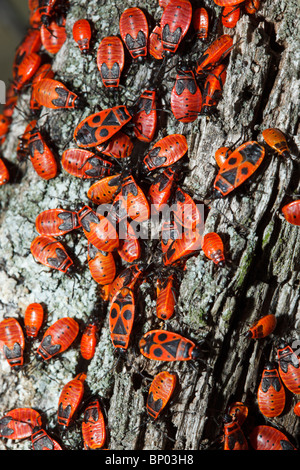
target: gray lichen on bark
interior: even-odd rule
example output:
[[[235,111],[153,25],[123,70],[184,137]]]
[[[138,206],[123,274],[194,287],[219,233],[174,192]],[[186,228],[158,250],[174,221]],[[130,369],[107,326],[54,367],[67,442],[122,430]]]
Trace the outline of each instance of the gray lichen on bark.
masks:
[[[205,360],[194,367],[187,363],[159,364],[143,358],[137,350],[138,337],[159,324],[155,318],[153,289],[150,282],[141,288],[142,298],[138,304],[136,331],[126,361],[116,360],[109,336],[107,315],[102,313],[100,335],[95,356],[88,366],[87,394],[99,394],[105,407],[110,449],[204,449],[221,433],[221,415],[232,400],[244,401],[249,405],[250,413],[262,422],[255,396],[264,362],[274,357],[273,341],[282,336],[293,341],[299,337],[299,263],[300,255],[299,228],[281,221],[278,216],[279,209],[289,193],[299,194],[299,163],[297,151],[299,144],[299,31],[296,1],[265,0],[255,17],[242,16],[233,32],[237,45],[231,52],[223,95],[218,106],[218,118],[199,117],[193,124],[182,124],[163,112],[160,118],[165,127],[159,129],[158,138],[173,132],[186,134],[188,140],[190,168],[183,185],[198,200],[210,192],[216,172],[214,153],[221,146],[234,144],[238,139],[263,141],[261,131],[268,127],[278,127],[287,135],[293,159],[286,161],[268,149],[262,168],[243,190],[221,201],[212,201],[204,231],[217,231],[225,241],[227,267],[220,271],[200,253],[188,261],[181,287],[176,315],[166,323],[166,328],[184,334],[197,342],[206,339],[209,349]],[[28,107],[29,91],[21,95],[3,152],[5,158],[17,165],[19,173],[17,181],[1,187],[0,268],[0,319],[10,316],[22,319],[27,305],[35,300],[47,306],[47,326],[62,316],[75,317],[82,325],[94,309],[98,298],[98,289],[86,266],[86,242],[82,236],[65,235],[64,242],[83,267],[78,276],[72,279],[36,264],[28,250],[35,235],[34,221],[40,211],[61,206],[89,203],[86,194],[91,183],[78,180],[61,171],[57,178],[48,182],[39,179],[30,164],[18,165],[16,158],[17,139],[27,125],[24,116]],[[133,6],[142,7],[158,22],[162,12],[156,0],[140,1],[70,1],[66,27],[68,39],[52,62],[57,77],[84,96],[89,105],[82,111],[44,111],[44,129],[60,157],[64,149],[73,146],[73,128],[84,117],[99,109],[133,101],[155,75],[158,65],[151,61],[129,67],[119,93],[107,95],[101,83],[95,59],[98,44],[103,36],[118,34],[118,18],[123,9]],[[0,363],[0,415],[13,408],[27,406],[40,410],[50,431],[56,427],[56,412],[59,393],[67,381],[74,377],[80,357],[78,342],[60,358],[42,367],[34,363],[34,352],[39,340],[26,345],[26,362],[33,365],[18,373],[12,372],[2,356]],[[179,390],[162,419],[153,425],[146,421],[145,402],[149,383],[139,376],[140,370],[151,376],[164,368],[178,374]],[[93,21],[95,38],[91,56],[84,60],[72,39],[72,24],[82,16]],[[243,333],[258,317],[273,312],[278,318],[278,327],[270,339],[257,342],[244,340]],[[290,395],[289,403],[283,415],[273,421],[294,438],[299,434],[299,423],[291,410],[296,398]],[[169,109],[170,92],[175,78],[175,68],[162,76],[162,105]],[[80,427],[76,426],[68,432],[68,446],[81,449]],[[1,449],[28,449],[31,441],[14,442],[1,440]],[[208,0],[202,3],[219,14],[221,10]],[[179,62],[180,56],[175,56],[166,68]],[[194,59],[200,51],[195,47],[192,53]]]

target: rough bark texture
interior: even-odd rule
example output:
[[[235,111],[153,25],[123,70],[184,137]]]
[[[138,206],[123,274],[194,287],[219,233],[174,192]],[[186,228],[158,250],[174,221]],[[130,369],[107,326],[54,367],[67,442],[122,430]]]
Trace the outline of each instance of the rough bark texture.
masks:
[[[264,364],[270,358],[275,359],[275,341],[281,337],[294,342],[299,336],[299,266],[300,254],[299,229],[278,218],[278,210],[291,192],[299,193],[299,163],[297,159],[299,100],[299,56],[298,25],[299,11],[296,0],[263,0],[259,11],[254,17],[243,14],[232,34],[235,42],[241,40],[231,53],[223,96],[218,106],[218,116],[209,120],[205,116],[188,125],[179,123],[169,114],[161,113],[158,137],[175,132],[185,134],[188,138],[190,170],[183,185],[196,199],[208,194],[216,174],[214,153],[220,146],[233,144],[237,139],[262,141],[261,130],[276,126],[286,134],[293,159],[284,159],[268,149],[264,162],[249,184],[226,199],[212,202],[204,231],[217,231],[225,241],[227,264],[225,269],[219,270],[201,253],[188,261],[181,287],[176,315],[164,325],[168,329],[181,333],[197,342],[205,339],[209,347],[204,363],[160,363],[149,361],[138,353],[138,340],[145,331],[160,326],[154,312],[155,300],[151,280],[140,288],[135,329],[126,360],[117,360],[109,336],[107,312],[98,310],[101,321],[100,337],[95,356],[88,366],[86,396],[97,394],[101,396],[107,419],[109,449],[208,449],[222,431],[222,416],[232,401],[244,401],[249,407],[248,426],[265,422],[257,407],[256,393]],[[98,287],[91,278],[86,262],[86,241],[83,236],[66,235],[65,243],[84,267],[74,279],[36,264],[28,250],[35,235],[34,221],[40,211],[62,205],[60,198],[70,207],[77,203],[88,203],[86,192],[91,183],[79,181],[61,171],[58,177],[48,182],[39,179],[30,164],[20,166],[16,160],[17,138],[25,128],[24,114],[28,108],[29,92],[23,92],[2,154],[19,169],[15,181],[1,188],[0,267],[0,285],[1,317],[12,316],[22,320],[26,306],[35,301],[44,303],[47,309],[46,327],[62,316],[75,317],[82,325],[98,307]],[[83,111],[44,111],[44,128],[60,157],[64,149],[73,145],[72,135],[75,124],[95,110],[134,101],[155,75],[157,63],[149,59],[142,65],[131,64],[123,74],[122,87],[118,93],[106,94],[101,83],[95,60],[98,45],[103,36],[118,34],[118,19],[122,9],[133,6],[145,8],[153,25],[160,18],[162,11],[156,0],[124,1],[70,1],[67,23],[68,40],[52,62],[58,78],[87,99],[88,105]],[[58,398],[62,388],[80,369],[79,337],[75,345],[58,359],[51,361],[43,367],[33,359],[39,340],[26,344],[26,363],[32,365],[17,373],[12,371],[2,356],[0,363],[0,415],[15,407],[32,407],[42,412],[44,422],[50,431],[55,429]],[[173,401],[157,423],[151,424],[146,419],[145,405],[149,384],[138,372],[151,376],[163,369],[177,372],[179,387]],[[81,17],[86,17],[94,23],[93,53],[86,59],[82,58],[72,39],[72,24]],[[267,340],[245,340],[244,333],[257,318],[266,313],[274,313],[279,321],[274,334]],[[299,433],[299,419],[293,413],[296,396],[287,391],[287,404],[283,414],[270,422],[284,430],[295,443]],[[166,71],[181,59],[178,53],[167,65],[160,89],[162,108],[169,108],[170,90],[174,83],[175,69]],[[82,449],[80,426],[75,426],[68,432],[66,448]],[[18,442],[1,439],[0,449],[29,449],[30,440]],[[193,62],[201,54],[201,46],[183,47],[181,52]],[[204,0],[202,4],[219,14],[221,10],[211,0]],[[140,144],[140,151],[144,153],[146,147]]]

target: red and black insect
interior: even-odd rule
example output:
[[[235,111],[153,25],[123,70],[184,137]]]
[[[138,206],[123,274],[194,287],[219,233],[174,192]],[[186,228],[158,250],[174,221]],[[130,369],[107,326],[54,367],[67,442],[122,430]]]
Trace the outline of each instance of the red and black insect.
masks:
[[[42,428],[38,426],[37,426],[33,428],[31,436],[32,448],[32,450],[40,451],[45,450],[62,450],[62,448],[58,442],[48,435],[46,431]]]
[[[108,175],[110,175],[113,167],[112,163],[104,159],[92,152],[87,150],[74,148],[71,148],[64,151],[62,157],[61,162],[62,166],[65,171],[73,176],[84,179],[95,179],[102,178]]]
[[[101,409],[100,404],[98,399],[91,399],[91,400],[84,410],[84,415],[82,423],[82,433],[84,444],[84,448],[87,450],[93,450],[102,448],[105,443],[106,437],[106,429],[104,417]]]
[[[100,250],[109,252],[113,251],[119,247],[119,238],[115,227],[109,219],[102,215],[95,212],[88,206],[84,206],[78,213],[78,218],[81,225],[84,233],[90,243]]]
[[[300,200],[296,200],[287,204],[283,207],[282,208],[282,213],[287,222],[291,224],[299,226],[300,224]]]
[[[25,311],[24,319],[24,323],[26,335],[30,338],[36,338],[43,323],[44,317],[44,311],[43,306],[39,303],[34,302],[28,305]]]
[[[160,173],[154,178],[153,182],[150,186],[148,193],[148,195],[150,202],[155,208],[158,212],[162,210],[164,205],[167,204],[171,197],[174,185],[178,177],[178,173],[176,172],[174,168],[170,167],[165,170],[161,173]]]
[[[42,43],[47,52],[54,55],[58,53],[61,48],[64,44],[67,38],[67,35],[65,27],[66,21],[64,17],[59,18],[61,19],[56,20],[52,20],[49,26],[41,25],[41,37]]]
[[[244,434],[238,421],[231,416],[227,414],[225,415],[223,420],[224,422],[224,450],[248,450],[248,444]]]
[[[153,145],[151,149],[146,156],[143,161],[149,171],[155,170],[158,168],[165,167],[173,164],[182,158],[186,153],[188,149],[187,141],[185,136],[180,134],[171,134],[161,139]]]
[[[165,407],[168,403],[175,389],[177,381],[177,377],[175,373],[170,373],[167,371],[162,371],[157,374],[154,378],[150,386],[148,394],[147,401],[146,405],[148,414],[152,420],[156,420]]]
[[[148,201],[143,191],[137,184],[133,176],[130,174],[124,177],[122,182],[121,187],[119,192],[114,199],[110,213],[111,217],[115,220],[119,222],[127,218],[128,217],[137,222],[142,222],[148,220],[150,216],[150,209]]]
[[[239,186],[255,172],[264,159],[265,153],[264,147],[255,141],[249,141],[244,143],[232,152],[228,158],[220,168],[214,182],[214,197],[218,198],[227,196],[231,192]]]
[[[194,359],[198,359],[201,353],[200,348],[192,341],[184,337],[179,334],[164,330],[151,330],[146,333],[139,342],[140,353],[149,359],[163,361],[186,361]]]
[[[245,336],[248,338],[258,339],[259,338],[263,338],[271,334],[274,330],[276,326],[277,321],[276,316],[272,314],[269,314],[264,316],[254,323],[249,329]]]
[[[179,187],[177,187],[173,197],[174,209],[174,217],[177,223],[186,229],[191,230],[195,230],[196,227],[201,225],[204,221],[200,210],[197,205],[189,194],[184,191]]]
[[[24,362],[23,352],[24,354],[25,341],[23,331],[18,321],[14,318],[10,317],[5,319],[0,322],[0,340],[3,344],[2,351],[11,368],[18,371],[23,364]]]
[[[195,121],[201,112],[202,102],[202,95],[195,78],[194,71],[182,68],[177,71],[175,83],[171,93],[171,107],[174,117],[179,121],[186,123]]]
[[[209,23],[209,16],[207,11],[205,8],[201,7],[202,8],[198,8],[194,11],[192,19],[192,23],[198,39],[204,42],[206,41],[208,37]]]
[[[9,171],[4,162],[1,157],[0,159],[0,186],[8,183],[10,178]]]
[[[215,40],[203,53],[197,62],[195,71],[200,78],[210,72],[225,59],[232,49],[233,47],[233,40],[231,36],[227,35],[222,35]]]
[[[279,373],[282,380],[284,384],[291,392],[296,394],[300,394],[300,360],[293,350],[291,346],[283,342],[278,345],[277,351],[277,355],[279,366]]]
[[[202,97],[202,103],[201,114],[210,114],[214,109],[217,105],[222,95],[223,88],[226,78],[226,64],[220,64],[211,71],[208,75],[205,81],[204,86]]]
[[[29,28],[24,38],[21,43],[18,47],[15,54],[12,70],[13,77],[14,81],[18,75],[18,71],[19,67],[24,59],[26,57],[32,53],[38,53],[41,47],[41,41],[40,30],[38,29]]]
[[[87,193],[88,198],[93,202],[98,205],[104,204],[108,204],[112,202],[117,192],[120,188],[121,182],[122,181],[121,174],[117,174],[108,176],[97,181],[90,187]]]
[[[41,80],[45,78],[50,78],[51,80],[54,76],[54,73],[52,69],[51,64],[47,63],[40,66],[33,78],[31,88],[32,89],[30,103],[30,109],[33,110],[39,110],[42,106],[36,101],[35,96],[35,88],[40,81]]]
[[[33,432],[33,429],[37,426],[42,426],[42,419],[40,413],[35,410],[31,408],[15,408],[4,415],[0,420],[0,436],[4,437],[8,439],[24,439],[31,436]]]
[[[141,61],[147,56],[147,47],[149,31],[147,20],[145,15],[142,10],[136,7],[132,7],[125,10],[122,14],[119,21],[119,27],[121,36],[132,58],[136,60]]]
[[[90,47],[90,42],[92,34],[91,29],[91,27],[89,21],[85,19],[79,19],[74,23],[72,31],[73,38],[76,43],[77,43],[81,53],[85,55],[88,54]]]
[[[102,80],[104,86],[109,88],[111,87],[115,88],[119,86],[120,78],[124,67],[125,61],[125,55],[124,51],[123,44],[120,38],[116,36],[110,36],[103,38],[99,45],[97,53],[97,66],[101,76]]]
[[[218,234],[214,232],[210,232],[203,237],[202,245],[202,249],[205,255],[206,256],[213,261],[216,265],[220,267],[224,267],[225,265],[224,248],[223,243],[221,238]]]
[[[156,313],[157,317],[163,320],[168,320],[173,316],[175,309],[177,301],[178,293],[178,289],[177,280],[175,274],[171,273],[166,279],[162,280],[159,277],[157,280],[156,289],[157,293],[156,306]]]
[[[254,450],[297,450],[294,446],[288,439],[285,434],[280,431],[275,427],[263,425],[259,425],[254,428],[251,432],[249,436],[249,440],[251,445]]]
[[[134,146],[129,136],[120,130],[107,141],[101,144],[96,146],[97,150],[105,155],[115,158],[120,159],[129,157],[131,154]]]
[[[261,380],[259,386],[257,394],[257,398],[258,404],[260,411],[265,417],[270,418],[278,416],[283,412],[285,405],[285,391],[278,372],[276,368],[274,363],[269,362],[265,365]]]
[[[81,337],[80,348],[80,352],[82,357],[87,360],[91,360],[94,356],[96,347],[98,340],[98,334],[99,328],[96,321],[95,322],[91,322],[86,325],[84,329],[83,333]]]
[[[124,233],[121,229],[121,233],[119,235],[120,241],[120,245],[117,251],[119,255],[122,259],[128,263],[132,263],[140,258],[141,254],[141,246],[132,221],[130,223],[126,218],[125,223],[125,228],[126,226]]]
[[[15,90],[19,92],[27,82],[29,82],[37,71],[41,64],[41,56],[34,52],[33,52],[28,55],[26,55],[18,67],[14,80],[13,85]]]
[[[98,284],[102,285],[111,284],[115,278],[116,272],[116,267],[114,257],[111,252],[103,251],[100,250],[90,243],[88,245],[88,264],[90,272],[93,278]]]
[[[111,138],[115,134],[126,124],[133,118],[126,107],[127,106],[120,105],[100,111],[99,113],[92,114],[79,123],[74,132],[74,139],[79,147],[94,147],[99,145]]]
[[[120,349],[124,350],[128,348],[129,343],[135,315],[135,301],[133,291],[127,287],[122,287],[116,294],[113,299],[110,307],[109,316],[109,323],[111,339],[114,347]]]
[[[28,144],[28,151],[29,157],[33,167],[36,172],[41,178],[45,180],[49,180],[56,177],[58,173],[58,165],[54,154],[48,145],[40,132],[36,127],[30,131],[29,135]]]
[[[38,233],[42,235],[57,237],[64,235],[69,232],[78,229],[80,226],[76,212],[63,209],[59,208],[42,211],[37,217],[35,222],[35,226]]]
[[[164,9],[160,22],[162,32],[161,39],[163,49],[166,56],[170,56],[176,52],[181,42],[185,36],[189,28],[192,18],[192,7],[189,0],[173,0],[168,3]]]
[[[53,237],[41,235],[39,235],[32,241],[30,249],[32,254],[36,262],[38,262],[50,268],[58,270],[62,272],[67,273],[73,264],[73,262],[62,244]]]
[[[155,89],[150,88],[142,93],[134,107],[132,122],[133,122],[133,130],[136,137],[140,140],[146,142],[150,142],[153,140],[156,130],[157,122],[156,99],[156,93]]]
[[[86,377],[86,373],[79,373],[75,378],[70,381],[64,386],[59,398],[57,418],[59,426],[64,429],[68,428],[78,408],[81,403],[84,393],[84,384]]]
[[[45,332],[41,342],[37,349],[37,357],[46,360],[46,361],[68,349],[74,341],[79,331],[79,326],[77,321],[72,318],[65,317],[58,320],[51,325]]]
[[[290,156],[290,152],[286,139],[284,135],[279,129],[274,128],[270,128],[263,131],[262,135],[266,143],[277,152],[281,155],[286,158]]]
[[[179,236],[172,241],[169,245],[163,256],[163,262],[165,266],[168,266],[179,262],[184,261],[189,257],[199,252],[202,245],[202,241],[203,225],[202,223],[190,229],[185,228],[184,230],[179,232]]]
[[[37,83],[34,88],[34,96],[36,100],[40,105],[50,109],[72,109],[81,107],[82,102],[80,98],[76,94],[72,92],[60,81],[49,78],[44,78]]]
[[[235,6],[229,6],[224,8],[222,12],[222,23],[224,27],[230,28],[234,28],[239,20],[241,11],[239,7]]]

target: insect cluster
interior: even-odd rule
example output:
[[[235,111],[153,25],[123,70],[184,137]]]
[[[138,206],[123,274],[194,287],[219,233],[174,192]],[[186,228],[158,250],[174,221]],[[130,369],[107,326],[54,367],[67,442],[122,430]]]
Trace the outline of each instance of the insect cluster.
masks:
[[[205,231],[205,221],[213,200],[227,197],[254,174],[263,162],[267,149],[289,160],[290,152],[285,136],[279,129],[269,128],[262,132],[264,144],[252,139],[237,146],[219,148],[215,156],[218,171],[210,194],[206,196],[206,204],[201,203],[184,189],[184,180],[188,165],[188,143],[185,134],[175,133],[158,137],[160,117],[166,110],[158,106],[162,77],[171,66],[173,56],[184,51],[184,38],[189,46],[201,48],[195,63],[183,62],[177,69],[170,97],[171,113],[176,123],[191,123],[202,117],[213,119],[224,87],[230,53],[239,44],[234,42],[234,34],[220,34],[220,26],[233,30],[243,11],[253,16],[260,6],[257,0],[213,0],[223,11],[218,19],[205,7],[194,8],[189,0],[158,1],[162,11],[161,17],[153,29],[147,15],[140,7],[131,7],[119,14],[119,35],[102,37],[94,55],[95,32],[90,20],[82,17],[72,24],[72,38],[68,37],[66,26],[66,10],[60,0],[29,0],[30,27],[22,43],[17,50],[13,70],[13,82],[7,94],[7,100],[0,122],[1,145],[5,143],[14,110],[23,91],[30,91],[30,115],[26,129],[19,139],[16,151],[19,164],[30,161],[37,175],[48,184],[61,173],[67,178],[76,178],[92,182],[86,194],[89,202],[73,209],[58,207],[37,213],[35,224],[37,234],[32,241],[30,251],[35,261],[66,276],[80,276],[82,270],[64,242],[64,235],[79,236],[86,244],[86,262],[91,278],[99,287],[99,303],[107,313],[110,337],[114,350],[126,361],[127,350],[138,345],[140,354],[151,361],[170,363],[202,359],[202,345],[177,332],[170,331],[164,322],[175,317],[181,281],[187,268],[186,261],[201,252],[218,269],[226,268],[226,251],[221,234]],[[74,345],[80,333],[80,362],[82,369],[61,391],[57,413],[58,430],[66,430],[73,426],[83,406],[84,388],[89,376],[88,366],[95,354],[102,317],[92,312],[83,328],[75,319],[64,316],[47,328],[36,351],[36,358],[45,363]],[[104,94],[114,102],[119,93],[127,67],[136,67],[148,60],[154,62],[154,78],[132,105],[116,104],[96,112],[90,109],[83,94],[72,91],[52,70],[50,57],[56,55],[68,39],[75,42],[82,55],[82,61],[96,61]],[[294,394],[300,394],[299,359],[288,344],[281,344],[278,350],[279,372],[273,363],[266,364],[257,396],[260,412],[268,418],[280,415],[285,407],[284,386]],[[60,449],[64,447],[47,433],[40,413],[31,408],[15,408],[0,419],[0,436],[9,439],[31,438],[33,449]],[[76,110],[80,117],[88,108],[89,114],[74,125],[72,145],[64,149],[60,159],[53,149],[38,121],[50,110],[65,113]],[[93,395],[84,407],[81,430],[84,449],[96,449],[108,444],[105,417],[99,399]],[[4,356],[13,370],[17,371],[25,365],[26,340],[20,322],[11,317],[0,322],[0,339]],[[161,370],[153,379],[147,395],[146,409],[151,419],[156,420],[175,393],[180,377],[172,370]],[[154,286],[158,328],[150,330],[136,340],[133,334],[139,307],[137,300],[145,281]],[[224,449],[245,449],[249,446],[241,428],[247,414],[245,405],[239,404],[224,417]],[[37,339],[45,321],[43,306],[37,302],[27,307],[24,317],[26,338]],[[272,334],[276,326],[275,315],[266,315],[250,328],[246,336],[259,340]],[[253,430],[249,439],[254,449],[277,438],[275,428]],[[281,208],[285,221],[300,226],[300,201],[293,201]],[[152,240],[141,235],[148,231],[150,219],[161,213],[159,238]],[[9,165],[0,159],[0,184],[10,184]]]

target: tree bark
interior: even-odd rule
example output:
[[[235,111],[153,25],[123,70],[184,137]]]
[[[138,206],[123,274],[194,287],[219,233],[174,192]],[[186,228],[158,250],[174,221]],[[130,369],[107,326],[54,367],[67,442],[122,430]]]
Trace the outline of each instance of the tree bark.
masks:
[[[16,158],[18,139],[27,125],[30,94],[28,90],[21,92],[7,139],[3,147],[3,155],[17,171],[11,183],[1,187],[0,268],[0,319],[10,316],[23,319],[26,306],[32,302],[42,302],[48,310],[45,328],[63,316],[75,317],[83,326],[93,312],[97,313],[101,324],[96,354],[87,367],[86,397],[96,393],[100,396],[106,416],[109,449],[185,449],[190,450],[221,448],[222,418],[232,401],[243,401],[249,408],[249,416],[245,424],[245,436],[254,424],[263,423],[279,426],[295,444],[299,433],[299,419],[292,411],[298,398],[287,390],[287,404],[282,415],[267,422],[258,410],[256,395],[264,365],[268,360],[276,358],[276,342],[282,337],[291,343],[299,338],[299,262],[300,256],[299,227],[291,225],[277,217],[279,210],[292,193],[299,194],[299,163],[297,149],[299,142],[299,47],[296,0],[264,0],[258,13],[252,16],[243,13],[235,29],[223,31],[234,36],[235,47],[231,51],[223,95],[217,107],[218,115],[209,119],[202,115],[192,124],[179,123],[169,114],[161,112],[157,139],[174,132],[186,135],[188,141],[189,169],[183,187],[198,201],[210,193],[217,170],[213,155],[218,148],[238,141],[257,140],[267,147],[266,158],[250,182],[228,197],[211,203],[204,232],[214,231],[220,234],[225,243],[226,267],[218,270],[201,252],[188,260],[181,285],[176,315],[162,326],[198,342],[205,340],[204,360],[197,362],[162,363],[144,358],[138,351],[138,339],[148,330],[162,327],[155,315],[154,287],[150,278],[136,292],[138,308],[132,341],[125,359],[117,357],[110,342],[107,309],[100,308],[98,287],[91,277],[86,262],[86,241],[83,236],[66,235],[63,240],[82,266],[73,279],[35,263],[29,250],[31,242],[36,235],[34,224],[36,216],[43,210],[68,205],[89,204],[86,194],[91,182],[78,180],[61,171],[58,177],[47,182],[39,178],[29,163],[20,166]],[[74,146],[73,131],[78,122],[95,110],[133,102],[150,83],[160,66],[153,60],[126,66],[119,93],[107,93],[102,85],[96,63],[97,46],[104,36],[119,34],[118,21],[121,13],[126,7],[137,6],[147,11],[151,26],[160,19],[162,11],[156,0],[126,1],[70,0],[66,27],[68,39],[57,55],[52,57],[55,76],[88,101],[84,110],[43,110],[41,123],[60,158],[64,149]],[[42,367],[33,357],[40,339],[26,345],[24,371],[13,372],[2,356],[0,363],[0,416],[13,408],[26,406],[40,410],[49,432],[56,431],[56,411],[61,388],[80,371],[79,336],[75,344],[60,357]],[[178,378],[178,389],[164,414],[154,423],[149,423],[145,406],[150,383],[139,373],[151,378],[160,370],[174,371]],[[159,89],[162,108],[170,110],[170,91],[174,83],[176,66],[183,57],[194,64],[204,48],[199,44],[192,47],[182,44],[181,51],[166,63]],[[83,16],[94,25],[94,39],[91,55],[83,59],[72,38],[72,23]],[[244,334],[254,321],[268,313],[276,314],[278,324],[271,337],[257,341],[246,339]],[[265,145],[260,132],[269,127],[279,128],[287,137],[292,159],[284,159]],[[79,425],[68,430],[66,448],[82,449],[82,440]],[[15,441],[1,439],[0,449],[29,449],[31,440]],[[222,10],[211,1],[205,0],[200,3],[218,16]],[[142,155],[147,147],[136,144]],[[191,0],[194,9],[199,3]]]

